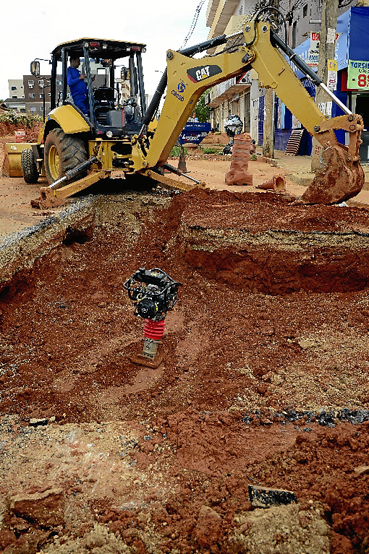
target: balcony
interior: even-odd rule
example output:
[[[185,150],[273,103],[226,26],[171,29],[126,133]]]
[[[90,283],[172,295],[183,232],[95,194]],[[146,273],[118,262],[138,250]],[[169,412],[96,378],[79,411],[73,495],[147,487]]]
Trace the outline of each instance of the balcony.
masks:
[[[239,3],[239,0],[210,0],[208,6],[206,20],[207,18],[207,26],[211,27],[211,30],[209,36],[214,37],[223,34],[231,16],[232,16]]]
[[[218,107],[227,100],[229,100],[240,94],[246,90],[250,88],[252,81],[251,75],[251,71],[249,71],[244,74],[240,76],[232,78],[217,85],[212,89],[206,97],[205,103],[208,107],[212,108],[216,108]]]

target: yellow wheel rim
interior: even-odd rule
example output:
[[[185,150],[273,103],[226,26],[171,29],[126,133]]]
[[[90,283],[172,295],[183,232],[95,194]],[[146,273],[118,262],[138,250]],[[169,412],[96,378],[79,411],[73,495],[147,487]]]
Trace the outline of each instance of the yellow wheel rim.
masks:
[[[57,149],[55,145],[51,145],[48,154],[48,160],[49,172],[53,180],[54,181],[58,179],[59,178],[60,166],[60,162],[59,155]]]

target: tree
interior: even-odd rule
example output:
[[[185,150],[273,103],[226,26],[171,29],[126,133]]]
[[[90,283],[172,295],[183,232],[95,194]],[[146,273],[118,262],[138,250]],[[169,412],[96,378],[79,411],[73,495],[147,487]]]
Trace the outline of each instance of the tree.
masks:
[[[205,98],[207,93],[205,91],[201,96],[196,105],[194,109],[194,113],[197,118],[199,122],[208,122],[210,117],[210,110],[205,104]]]

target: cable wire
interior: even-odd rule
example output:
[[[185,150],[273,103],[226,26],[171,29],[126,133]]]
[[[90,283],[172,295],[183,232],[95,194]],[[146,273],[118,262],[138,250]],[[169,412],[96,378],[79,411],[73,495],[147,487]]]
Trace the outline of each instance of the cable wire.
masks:
[[[195,13],[191,24],[190,29],[187,35],[181,48],[181,50],[184,49],[188,41],[191,37],[193,33],[197,23],[199,16],[201,10],[205,2],[205,0],[200,0],[200,1],[195,11]]]

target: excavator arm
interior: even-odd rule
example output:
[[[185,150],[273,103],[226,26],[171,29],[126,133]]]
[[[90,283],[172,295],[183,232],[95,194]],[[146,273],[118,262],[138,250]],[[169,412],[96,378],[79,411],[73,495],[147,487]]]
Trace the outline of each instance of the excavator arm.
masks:
[[[224,35],[183,51],[167,50],[167,68],[147,112],[143,125],[132,152],[133,168],[137,173],[149,168],[157,169],[165,164],[170,152],[202,93],[212,86],[243,73],[251,68],[257,70],[260,87],[272,88],[281,100],[313,137],[317,139],[323,148],[321,165],[314,180],[301,199],[307,203],[332,203],[341,202],[358,194],[364,183],[364,175],[358,154],[363,123],[361,116],[353,114],[325,87],[325,89],[347,114],[327,120],[293,71],[279,48],[318,85],[324,86],[319,78],[274,34],[270,23],[254,20],[240,32],[228,37]],[[339,144],[334,131],[340,129],[348,131],[350,138],[348,147]],[[194,59],[192,55],[223,44],[223,52]],[[154,114],[166,89],[166,96],[159,120],[154,120]]]

